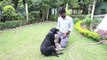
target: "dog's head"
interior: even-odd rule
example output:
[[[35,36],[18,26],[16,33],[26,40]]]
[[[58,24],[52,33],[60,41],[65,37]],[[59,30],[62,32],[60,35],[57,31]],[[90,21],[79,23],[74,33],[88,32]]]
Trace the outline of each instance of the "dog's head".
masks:
[[[56,28],[52,28],[50,31],[55,34],[58,34],[56,33],[60,30]]]

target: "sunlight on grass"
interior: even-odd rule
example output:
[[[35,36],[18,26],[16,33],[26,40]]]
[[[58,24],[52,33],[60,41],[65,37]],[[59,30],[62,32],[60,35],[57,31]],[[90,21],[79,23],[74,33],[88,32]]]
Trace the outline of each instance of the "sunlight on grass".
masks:
[[[79,44],[83,44],[88,42],[93,43],[94,41],[84,37],[85,36],[80,35],[77,31],[73,30],[70,36],[69,42],[68,43],[68,47],[64,50],[62,51],[65,53],[58,58],[54,56],[48,57],[46,57],[40,53],[40,46],[45,36],[51,28],[56,26],[56,23],[54,22],[46,22],[44,23],[37,23],[32,25],[20,27],[18,28],[6,31],[4,31],[0,32],[0,60],[71,60],[71,58],[69,52],[72,47]],[[73,52],[71,53],[73,57],[77,59],[74,60],[101,60],[99,59],[104,58],[103,60],[107,60],[106,55],[107,57],[107,51],[106,53],[107,48],[106,46],[102,46],[96,45],[97,46],[91,45],[89,46],[81,46],[73,50]]]

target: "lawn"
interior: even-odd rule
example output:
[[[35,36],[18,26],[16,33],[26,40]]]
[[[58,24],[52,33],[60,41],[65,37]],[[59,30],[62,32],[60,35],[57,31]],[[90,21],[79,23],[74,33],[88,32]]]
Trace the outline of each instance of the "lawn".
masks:
[[[46,57],[40,53],[40,46],[44,38],[47,33],[51,28],[56,26],[56,23],[54,22],[46,22],[44,23],[37,23],[32,25],[26,26],[21,27],[5,31],[1,31],[0,34],[0,60],[107,60],[107,45],[104,45],[98,44],[94,41],[90,39],[86,38],[78,33],[75,29],[72,32],[70,36],[67,48],[64,51],[63,49],[64,54],[59,56],[59,58],[54,56],[48,57]],[[95,43],[93,44],[86,44],[88,43]]]

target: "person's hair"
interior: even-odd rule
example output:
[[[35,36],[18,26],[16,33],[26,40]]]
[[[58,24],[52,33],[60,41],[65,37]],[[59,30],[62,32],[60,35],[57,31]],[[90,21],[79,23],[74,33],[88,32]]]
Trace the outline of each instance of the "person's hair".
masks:
[[[60,7],[58,11],[59,14],[66,13],[66,11],[64,7]]]

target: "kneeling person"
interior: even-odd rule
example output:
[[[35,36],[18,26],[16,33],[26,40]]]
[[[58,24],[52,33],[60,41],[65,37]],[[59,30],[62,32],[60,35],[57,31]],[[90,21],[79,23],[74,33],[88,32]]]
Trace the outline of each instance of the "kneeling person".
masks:
[[[60,7],[59,10],[59,12],[60,16],[58,17],[57,28],[58,30],[59,28],[59,33],[58,34],[61,39],[60,44],[64,49],[66,47],[69,35],[69,34],[71,31],[73,27],[73,19],[70,17],[66,15],[66,12],[64,7]]]

